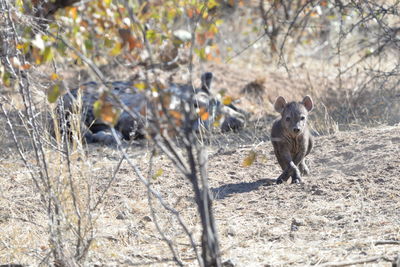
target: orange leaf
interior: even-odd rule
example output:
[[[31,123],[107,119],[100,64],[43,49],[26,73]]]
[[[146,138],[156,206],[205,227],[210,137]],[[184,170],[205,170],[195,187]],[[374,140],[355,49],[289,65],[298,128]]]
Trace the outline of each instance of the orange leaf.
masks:
[[[89,24],[87,20],[82,20],[80,23],[81,26],[85,28],[89,27]]]
[[[182,114],[179,112],[175,110],[170,110],[169,113],[172,117],[178,120],[181,120],[182,118]]]
[[[205,44],[206,38],[205,34],[201,33],[197,33],[197,43],[201,46],[203,46]]]
[[[73,18],[75,20],[77,17],[77,7],[70,7],[69,9],[68,7],[68,12],[69,16]]]
[[[143,105],[139,112],[142,116],[146,116],[147,106],[145,105]]]
[[[214,57],[213,60],[214,62],[221,63],[222,61],[220,57]]]
[[[111,103],[107,102],[106,102],[102,104],[100,116],[102,120],[105,122],[113,125],[116,124],[118,118],[118,114]]]
[[[201,107],[199,113],[198,113],[202,121],[206,121],[209,117],[209,113],[207,111],[204,107]]]
[[[135,48],[142,48],[142,44],[135,38],[132,36],[130,36],[128,40],[129,46],[129,51],[133,50]]]
[[[194,10],[191,8],[187,10],[187,16],[190,18],[192,18],[194,14]]]
[[[32,66],[28,63],[25,64],[20,67],[24,70],[26,70],[30,68]]]

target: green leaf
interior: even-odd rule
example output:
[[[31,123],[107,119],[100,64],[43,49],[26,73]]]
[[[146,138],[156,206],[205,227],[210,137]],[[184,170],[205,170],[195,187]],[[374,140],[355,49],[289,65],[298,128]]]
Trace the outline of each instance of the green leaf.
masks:
[[[9,72],[5,72],[2,78],[4,86],[9,87],[11,86],[11,74]]]
[[[114,41],[106,37],[104,40],[104,46],[108,48],[110,48],[114,45]]]
[[[60,41],[57,44],[57,48],[56,48],[59,54],[61,54],[63,56],[67,55],[66,54],[67,47],[64,42]]]
[[[84,41],[85,47],[87,50],[92,50],[94,46],[92,41],[89,39],[88,39]]]
[[[98,100],[94,102],[93,107],[93,112],[96,118],[99,118],[101,116],[102,102],[101,100]]]
[[[156,39],[157,35],[155,31],[153,30],[149,30],[147,31],[146,32],[146,37],[150,42],[154,43]]]
[[[205,49],[204,47],[200,49],[195,48],[194,50],[196,54],[200,57],[201,60],[206,60],[206,56]]]
[[[48,91],[47,98],[50,103],[55,103],[60,95],[61,95],[60,86],[60,85],[61,84],[57,83]]]
[[[43,62],[47,62],[51,61],[54,57],[53,50],[52,52],[52,48],[51,46],[47,46],[44,51],[43,54]]]

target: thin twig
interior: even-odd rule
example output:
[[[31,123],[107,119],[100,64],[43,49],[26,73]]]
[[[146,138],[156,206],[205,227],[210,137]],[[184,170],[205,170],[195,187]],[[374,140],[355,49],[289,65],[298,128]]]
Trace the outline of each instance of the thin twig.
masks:
[[[162,239],[166,242],[172,253],[174,260],[178,263],[179,267],[184,265],[174,248],[173,243],[170,239],[167,238],[158,221],[155,210],[153,206],[152,199],[152,195],[150,191],[151,190],[147,190],[147,195],[148,203],[153,221],[155,225],[157,230],[161,236]],[[151,183],[153,168],[153,161],[155,153],[154,147],[153,150],[151,154],[149,165],[148,177],[147,181],[150,186]]]
[[[400,245],[400,241],[396,240],[378,240],[380,241],[376,241],[375,240],[374,245]]]
[[[120,152],[134,171],[141,182],[145,185],[147,190],[155,197],[164,208],[175,216],[185,233],[188,237],[191,245],[194,250],[195,254],[200,266],[202,266],[202,260],[198,252],[196,243],[194,241],[193,236],[184,222],[179,212],[173,208],[168,205],[162,197],[160,193],[154,190],[151,185],[143,175],[137,165],[133,163],[133,162],[124,149],[122,148],[120,140],[116,138],[116,133],[114,129],[112,129],[112,133],[117,141],[117,147]]]
[[[346,261],[338,262],[325,263],[318,266],[329,267],[337,267],[348,266],[352,265],[369,263],[373,262],[377,262],[381,260],[390,261],[390,260],[385,257],[381,256],[375,256],[377,257],[364,258],[366,259],[350,260]]]

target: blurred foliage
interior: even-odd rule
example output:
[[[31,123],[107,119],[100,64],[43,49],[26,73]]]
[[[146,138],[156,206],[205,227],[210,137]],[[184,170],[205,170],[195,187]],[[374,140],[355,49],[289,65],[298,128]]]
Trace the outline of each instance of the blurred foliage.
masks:
[[[41,20],[42,28],[27,26],[20,29],[24,34],[17,47],[23,53],[32,55],[34,64],[41,64],[49,62],[57,55],[70,60],[78,64],[82,63],[81,58],[64,43],[59,37],[66,41],[84,55],[98,64],[105,64],[109,57],[118,57],[122,60],[127,60],[131,62],[144,62],[150,58],[144,47],[146,38],[153,52],[162,60],[173,60],[167,55],[162,55],[164,47],[171,46],[175,49],[189,47],[191,40],[191,34],[194,24],[198,22],[195,39],[199,46],[195,51],[202,60],[218,60],[218,48],[210,44],[223,20],[216,18],[214,10],[219,7],[221,1],[213,0],[206,1],[192,0],[144,1],[116,1],[106,0],[104,1],[79,1],[72,6],[58,8],[54,15],[45,15]],[[15,4],[19,11],[30,15],[39,13],[34,10],[46,7],[39,5],[43,2],[39,0],[26,2],[17,0]],[[128,13],[131,8],[133,14]],[[143,36],[142,29],[145,31]]]
[[[37,65],[59,62],[77,65],[83,65],[81,53],[99,66],[107,64],[114,60],[134,66],[175,68],[190,61],[190,49],[193,44],[194,60],[219,62],[237,56],[263,38],[266,42],[264,46],[260,46],[265,56],[284,64],[294,60],[295,47],[300,54],[328,60],[339,67],[341,55],[352,59],[353,65],[343,67],[344,72],[366,59],[382,54],[387,51],[397,51],[400,44],[398,36],[399,2],[371,1],[287,0],[265,0],[255,1],[233,0],[151,0],[99,1],[63,0],[35,0],[31,1],[11,0],[12,8],[19,38],[14,44],[8,44],[25,55],[26,62],[19,62],[11,58],[13,64],[23,70],[28,70]],[[52,78],[55,73],[48,73],[49,79],[56,85],[49,91],[48,100],[53,103],[60,94],[62,77]],[[1,83],[6,86],[13,86],[12,74],[5,67],[0,67]],[[232,100],[228,96],[223,99],[224,104],[229,104]],[[335,62],[330,59],[336,57]]]

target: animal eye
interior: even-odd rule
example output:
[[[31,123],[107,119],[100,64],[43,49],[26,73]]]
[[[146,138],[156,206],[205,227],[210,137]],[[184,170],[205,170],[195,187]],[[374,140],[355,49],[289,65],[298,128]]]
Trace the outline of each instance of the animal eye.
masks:
[[[304,116],[300,116],[302,117],[299,119],[304,120],[305,120],[305,117]]]
[[[286,117],[286,121],[290,121],[290,117]]]

